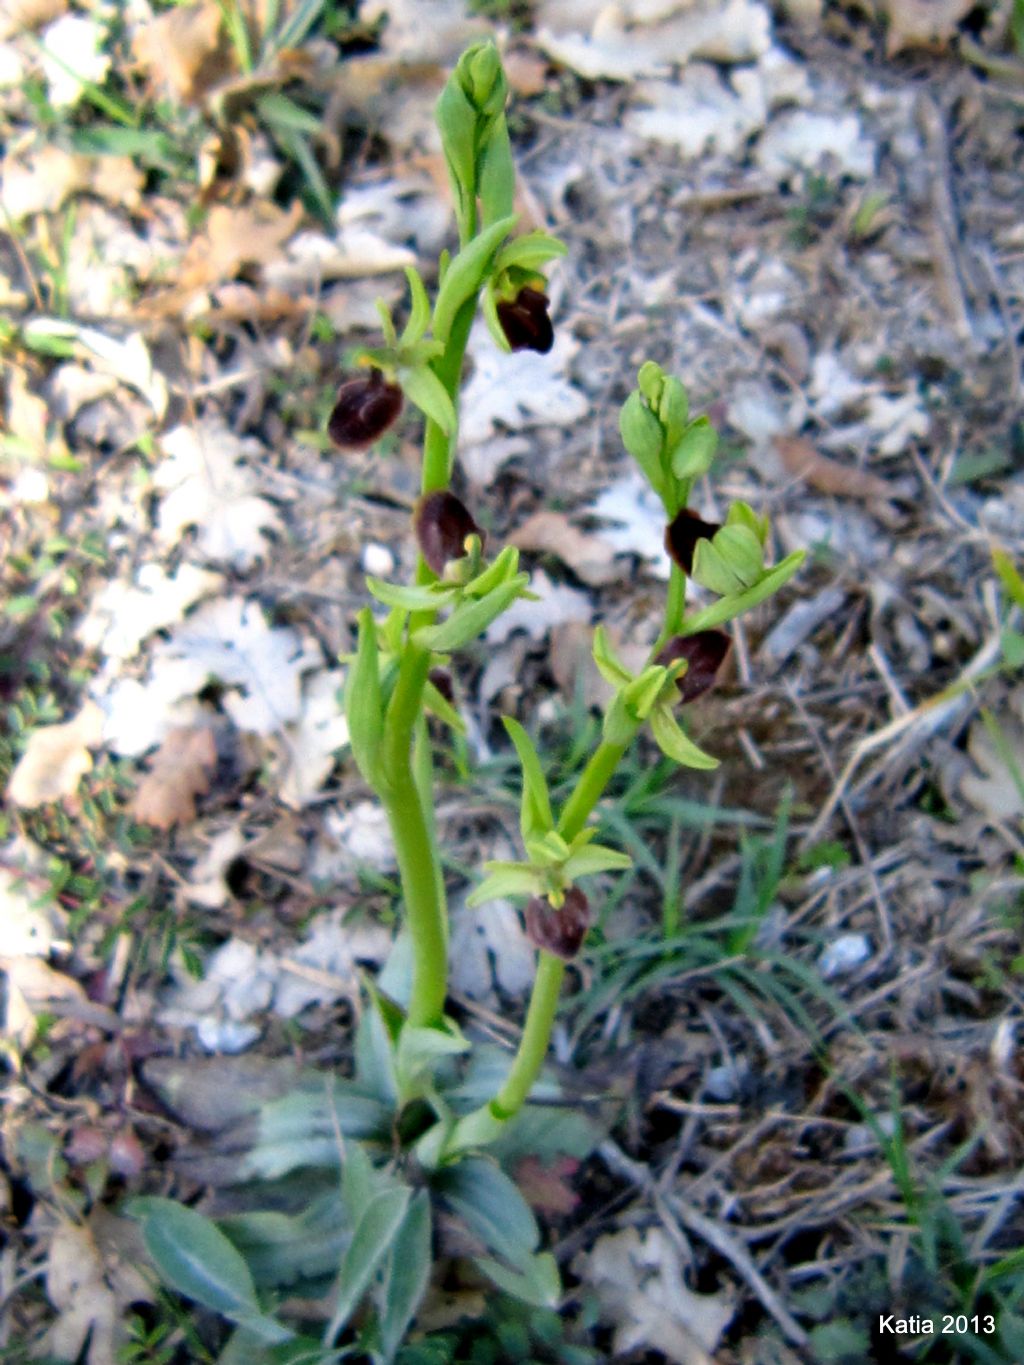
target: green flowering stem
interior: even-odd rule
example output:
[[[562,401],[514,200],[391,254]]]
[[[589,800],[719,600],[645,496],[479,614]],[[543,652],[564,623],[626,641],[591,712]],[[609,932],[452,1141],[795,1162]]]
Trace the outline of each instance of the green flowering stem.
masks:
[[[604,740],[592,755],[578,781],[575,789],[563,808],[557,824],[557,832],[569,843],[583,828],[588,817],[603,793],[628,747],[628,743],[614,744]]]
[[[426,775],[421,740],[416,758],[420,781],[413,765],[412,736],[422,715],[422,697],[430,662],[430,652],[417,648],[409,639],[403,651],[397,680],[385,717],[382,759],[387,785],[381,794],[396,850],[408,926],[413,948],[413,977],[407,1019],[411,1026],[432,1026],[441,1024],[447,987],[447,918],[433,827],[433,810],[421,798]]]
[[[685,612],[686,577],[680,567],[672,561],[665,610],[664,626],[649,656],[652,661],[668,641],[680,633]]]
[[[466,347],[477,307],[477,294],[466,300],[455,316],[444,352],[431,367],[458,408],[457,398]],[[447,488],[450,480],[456,431],[447,436],[434,420],[428,419],[425,433],[421,491],[424,494]],[[418,582],[429,581],[434,577],[428,570],[425,578],[418,574]],[[421,570],[426,567],[421,563]]]
[[[512,1067],[504,1084],[490,1106],[490,1111],[496,1119],[506,1123],[522,1108],[545,1061],[555,1020],[566,963],[551,953],[541,950],[538,955],[538,965],[523,1031]]]

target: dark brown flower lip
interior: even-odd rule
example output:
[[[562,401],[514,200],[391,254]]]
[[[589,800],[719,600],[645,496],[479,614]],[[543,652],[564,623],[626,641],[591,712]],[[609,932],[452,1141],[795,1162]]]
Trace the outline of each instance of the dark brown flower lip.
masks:
[[[567,888],[561,909],[555,909],[545,897],[534,897],[528,902],[525,913],[526,934],[532,945],[567,961],[572,960],[578,953],[591,923],[591,917],[588,898],[577,886]]]
[[[342,383],[337,392],[336,401],[328,423],[328,432],[332,441],[342,449],[361,451],[368,449],[397,420],[402,408],[402,391],[398,385],[386,381],[380,369],[371,369],[369,373],[357,376]]]
[[[439,490],[420,497],[414,509],[413,518],[414,531],[424,560],[439,578],[443,576],[446,564],[451,560],[462,558],[465,553],[465,541],[469,535],[478,535],[483,543],[485,537],[464,504],[448,490]]]
[[[697,542],[701,539],[711,539],[721,528],[721,524],[707,522],[687,508],[682,508],[665,530],[665,545],[666,551],[684,573],[690,576]]]
[[[685,637],[675,637],[666,644],[653,660],[656,664],[667,666],[683,658],[689,663],[687,670],[677,683],[682,703],[689,703],[711,688],[715,682],[717,673],[731,646],[731,639],[725,632],[711,629]]]
[[[546,294],[530,286],[522,286],[514,300],[505,300],[497,303],[496,312],[507,341],[513,351],[531,349],[542,354],[548,353],[552,348],[554,340],[553,326],[548,312],[549,300]]]

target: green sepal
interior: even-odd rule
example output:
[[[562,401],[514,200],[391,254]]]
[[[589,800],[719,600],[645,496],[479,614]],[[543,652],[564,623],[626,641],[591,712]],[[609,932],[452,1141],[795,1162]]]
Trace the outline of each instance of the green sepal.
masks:
[[[652,663],[627,685],[623,687],[621,695],[628,710],[639,722],[645,720],[664,689],[667,673],[666,667]]]
[[[689,636],[725,623],[770,597],[795,575],[803,563],[807,553],[805,549],[796,550],[773,568],[769,570],[753,585],[742,592],[725,597],[705,608],[684,619],[677,633],[683,636]]]
[[[442,624],[422,628],[416,632],[414,638],[417,646],[435,652],[446,652],[459,648],[478,636],[519,596],[525,596],[525,585],[529,580],[527,574],[522,574],[501,585],[479,600],[463,602]]]
[[[489,566],[474,578],[468,581],[464,589],[467,595],[480,598],[513,578],[517,572],[519,561],[519,549],[513,546],[506,546]]]
[[[476,194],[475,176],[476,112],[460,84],[457,69],[449,78],[435,106],[435,119],[440,132],[447,167],[461,227]]]
[[[551,829],[540,835],[535,835],[528,838],[524,836],[524,845],[531,862],[535,866],[546,868],[560,867],[570,858],[571,848],[556,830]]]
[[[411,302],[411,311],[399,342],[400,349],[404,350],[422,339],[429,325],[431,313],[429,299],[422,279],[414,266],[405,266],[405,273],[410,288]]]
[[[368,589],[377,599],[386,605],[408,611],[437,610],[453,600],[456,594],[456,588],[446,588],[438,584],[424,585],[404,584],[394,584],[367,574],[365,580]]]
[[[440,428],[446,437],[451,437],[457,424],[457,415],[451,398],[437,374],[425,364],[411,368],[399,367],[397,377],[405,396]]]
[[[697,583],[722,596],[733,595],[753,586],[763,574],[763,547],[756,533],[748,525],[725,524],[711,539],[698,539],[695,547],[691,576]]]
[[[582,877],[605,871],[622,871],[632,866],[633,860],[630,855],[603,845],[589,844],[573,852],[562,868],[563,874],[567,880],[574,881]]]
[[[621,690],[612,699],[605,712],[602,725],[602,737],[609,743],[615,745],[626,745],[631,741],[639,727],[639,723],[628,710]]]
[[[511,896],[528,896],[539,895],[544,889],[544,879],[537,869],[526,863],[514,862],[489,861],[484,863],[485,878],[466,899],[466,906],[473,909],[486,902]]]
[[[383,733],[383,706],[379,670],[378,645],[374,619],[370,608],[363,608],[358,614],[358,645],[356,655],[347,677],[345,693],[345,710],[351,748],[361,774],[373,787],[381,785],[380,755]]]
[[[428,679],[424,686],[424,708],[454,731],[460,734],[466,734],[466,726],[465,722],[459,713],[447,700],[437,687]]]
[[[687,426],[688,410],[688,398],[682,383],[675,377],[665,375],[657,408],[657,415],[664,431],[664,450],[670,458],[682,439]]]
[[[599,624],[595,629],[592,644],[592,651],[595,664],[604,679],[613,687],[620,688],[632,682],[633,676],[614,652],[604,626]]]
[[[552,259],[563,257],[567,254],[567,248],[564,243],[542,231],[536,230],[511,240],[502,247],[495,258],[493,269],[495,276],[514,266],[531,271],[535,271]]]
[[[718,434],[707,416],[701,416],[687,426],[671,453],[671,469],[676,478],[693,479],[706,473],[713,461],[717,448]]]
[[[652,734],[661,751],[682,766],[703,770],[713,770],[719,766],[719,760],[701,750],[680,728],[668,704],[662,703],[655,707],[649,718]]]
[[[663,497],[664,489],[664,479],[661,464],[661,454],[663,446],[663,432],[656,416],[644,403],[639,392],[634,389],[622,406],[619,419],[620,433],[626,449],[636,461],[647,480],[657,494]]]
[[[489,272],[493,256],[500,244],[515,225],[518,215],[507,215],[490,225],[470,241],[451,262],[439,291],[434,311],[433,334],[438,340],[447,341],[456,315],[463,304],[477,293]]]
[[[731,504],[726,519],[726,526],[734,525],[746,527],[755,535],[762,547],[766,544],[769,528],[769,520],[767,515],[759,515],[745,502],[738,500]]]
[[[661,387],[664,381],[664,371],[656,362],[646,361],[641,365],[637,378],[638,387],[642,395],[653,410],[657,410],[661,392]]]
[[[536,750],[529,736],[520,723],[511,717],[502,716],[503,723],[516,748],[523,774],[521,805],[521,830],[524,841],[547,833],[555,827],[547,784]]]
[[[497,313],[497,297],[491,285],[494,276],[482,295],[481,310],[485,323],[493,341],[498,348],[505,353],[511,354],[511,346],[505,334]]]

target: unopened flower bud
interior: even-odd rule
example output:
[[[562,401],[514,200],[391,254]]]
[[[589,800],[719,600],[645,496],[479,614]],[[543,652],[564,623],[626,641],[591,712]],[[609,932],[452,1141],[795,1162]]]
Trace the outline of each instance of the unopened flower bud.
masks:
[[[465,505],[447,490],[439,490],[422,496],[417,502],[413,517],[414,531],[424,560],[438,577],[442,577],[448,561],[462,558],[466,552],[465,541],[471,535],[478,535],[483,542],[484,537]]]
[[[718,670],[731,646],[731,638],[724,632],[712,629],[684,637],[675,637],[667,643],[654,659],[657,664],[667,666],[683,658],[688,662],[687,671],[676,681],[683,704],[690,702],[705,692],[714,684]]]
[[[721,524],[706,522],[689,509],[683,508],[668,526],[665,533],[665,545],[666,551],[684,573],[690,576],[697,542],[701,539],[711,539],[721,528]]]
[[[497,315],[506,339],[513,351],[529,349],[545,354],[551,350],[554,340],[553,328],[548,312],[549,300],[546,294],[528,285],[523,285],[514,300],[499,301],[496,306]]]
[[[371,369],[367,374],[358,376],[343,383],[338,390],[336,402],[328,423],[328,432],[333,442],[341,448],[356,451],[366,450],[396,421],[402,409],[402,391],[398,385],[387,382],[379,369]]]
[[[532,945],[567,961],[573,959],[579,951],[591,922],[588,898],[577,886],[567,888],[561,909],[554,909],[546,897],[534,897],[528,902],[525,913],[526,934]]]

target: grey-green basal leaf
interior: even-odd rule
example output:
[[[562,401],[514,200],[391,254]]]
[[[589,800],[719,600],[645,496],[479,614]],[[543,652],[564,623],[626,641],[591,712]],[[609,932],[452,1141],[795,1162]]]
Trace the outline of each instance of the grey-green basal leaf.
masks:
[[[380,1347],[384,1365],[391,1365],[414,1318],[428,1286],[432,1265],[432,1218],[428,1191],[420,1190],[411,1201],[390,1251],[383,1281],[380,1321]]]
[[[480,1257],[474,1258],[475,1264],[499,1289],[529,1305],[540,1308],[554,1309],[560,1304],[562,1289],[557,1265],[551,1253],[541,1253],[530,1258],[515,1269],[503,1265],[492,1258]]]
[[[391,1246],[404,1218],[412,1192],[407,1186],[381,1192],[372,1199],[359,1219],[344,1257],[339,1274],[338,1296],[331,1320],[324,1334],[324,1345],[331,1345],[358,1306]]]

